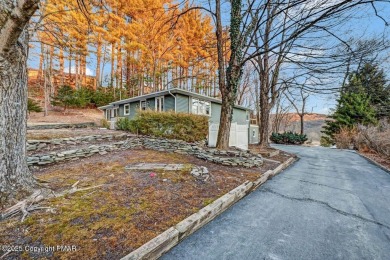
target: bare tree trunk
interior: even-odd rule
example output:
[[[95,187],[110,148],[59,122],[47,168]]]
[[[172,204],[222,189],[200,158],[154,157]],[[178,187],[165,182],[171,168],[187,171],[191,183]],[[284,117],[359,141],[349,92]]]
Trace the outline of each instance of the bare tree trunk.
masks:
[[[232,0],[231,23],[230,33],[231,43],[231,54],[228,67],[225,74],[224,69],[222,29],[220,4],[219,0],[216,1],[217,39],[218,62],[219,78],[219,84],[222,96],[222,104],[220,122],[217,140],[217,149],[228,149],[229,145],[230,131],[233,112],[234,101],[236,100],[237,91],[240,81],[242,72],[242,68],[240,64],[242,59],[242,48],[240,36],[240,28],[242,16],[241,15],[241,0]]]
[[[115,45],[113,42],[111,45],[111,72],[110,76],[111,74],[110,81],[110,86],[114,88],[115,91],[114,84],[115,68],[114,69],[115,57]]]
[[[37,76],[39,85],[41,87],[43,75],[43,69],[44,53],[44,48],[42,43],[40,43],[40,51],[41,49],[40,57],[38,73],[38,78]]]
[[[260,147],[267,148],[270,146],[269,143],[269,123],[270,111],[268,103],[268,100],[265,100],[266,97],[264,95],[260,94],[260,119],[258,123],[259,125],[259,143]]]
[[[36,184],[34,179],[28,168],[26,158],[26,139],[27,117],[27,74],[28,36],[27,31],[25,28],[34,12],[38,7],[38,0],[22,0],[17,2],[18,6],[14,7],[14,0],[2,0],[0,7],[1,18],[0,23],[0,126],[0,200],[1,204],[10,197],[20,190],[26,190],[31,191]]]
[[[53,60],[54,50],[54,46],[52,46],[50,47],[49,60],[49,70],[48,79],[50,83],[50,93],[49,97],[54,95],[55,91],[55,90],[54,80],[52,76],[53,74]],[[50,104],[50,100],[49,98],[49,102]]]
[[[102,44],[99,37],[97,45],[97,58],[96,71],[96,75],[94,84],[94,88],[96,91],[97,87],[100,87],[99,81],[100,77],[100,73],[101,59]]]
[[[80,58],[79,54],[76,53],[75,56],[75,88],[78,89],[79,89],[79,62]]]
[[[59,59],[60,67],[60,86],[63,86],[64,84],[64,56],[63,47],[60,47]]]
[[[70,46],[69,48],[69,53],[68,58],[69,62],[68,67],[68,80],[67,85],[72,86],[71,82],[72,84],[72,51]]]
[[[43,86],[44,96],[44,116],[46,116],[48,115],[49,97],[49,87],[47,87],[51,85],[49,84],[48,69],[48,50],[44,51],[44,82]]]
[[[300,116],[300,134],[303,135],[304,133],[304,114],[305,116],[304,112],[303,114],[298,115]]]

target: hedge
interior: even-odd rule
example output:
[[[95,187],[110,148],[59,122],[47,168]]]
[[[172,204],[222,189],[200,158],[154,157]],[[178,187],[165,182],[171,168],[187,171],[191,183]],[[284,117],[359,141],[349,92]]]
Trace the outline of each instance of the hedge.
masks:
[[[306,141],[308,140],[307,136],[292,132],[286,132],[282,133],[272,133],[271,137],[271,141],[277,144],[302,144]]]
[[[184,113],[164,112],[158,112],[149,110],[143,111],[140,110],[134,119],[130,120],[127,118],[120,118],[116,124],[117,129],[127,131],[133,133],[158,137],[183,140],[189,142],[201,141],[206,139],[208,134],[208,118],[209,117]]]

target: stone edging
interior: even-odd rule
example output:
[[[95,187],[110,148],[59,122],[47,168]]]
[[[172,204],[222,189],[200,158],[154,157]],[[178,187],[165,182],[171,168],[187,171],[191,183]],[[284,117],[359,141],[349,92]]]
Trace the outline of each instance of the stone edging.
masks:
[[[358,152],[355,153],[359,154],[362,157],[369,161],[371,163],[375,165],[380,168],[386,172],[390,174],[390,169],[389,169],[383,165],[370,158],[369,157],[362,154]]]
[[[247,181],[224,195],[200,210],[154,238],[129,254],[123,257],[122,260],[157,259],[176,245],[182,240],[190,235],[219,215],[235,203],[274,176],[278,174],[293,163],[297,158],[292,157],[273,170],[270,170],[263,174],[260,178],[253,182]]]

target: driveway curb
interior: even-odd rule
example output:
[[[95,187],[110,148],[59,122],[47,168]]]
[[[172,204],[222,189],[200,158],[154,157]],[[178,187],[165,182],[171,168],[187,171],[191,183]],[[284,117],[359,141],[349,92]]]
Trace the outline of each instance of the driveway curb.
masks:
[[[238,201],[256,189],[263,184],[269,179],[277,175],[297,160],[297,157],[290,157],[289,159],[277,167],[273,170],[270,170],[264,173],[260,178],[253,182],[247,181],[224,195],[200,210],[154,238],[121,259],[124,260],[153,259],[157,259],[176,245],[181,241],[208,223]]]
[[[380,168],[386,172],[390,174],[390,169],[387,168],[383,165],[368,157],[358,152],[355,152],[358,154],[362,157],[369,161],[371,163]]]

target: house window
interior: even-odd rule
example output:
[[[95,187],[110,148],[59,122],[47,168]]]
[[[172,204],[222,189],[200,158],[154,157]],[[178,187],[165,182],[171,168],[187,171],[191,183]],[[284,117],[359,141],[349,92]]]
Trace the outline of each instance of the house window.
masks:
[[[130,104],[126,104],[125,106],[124,104],[124,115],[130,115]]]
[[[249,111],[246,111],[246,121],[249,121],[250,119]]]
[[[210,102],[197,99],[193,98],[192,101],[192,113],[195,114],[202,115],[206,115],[210,116],[211,113]]]
[[[156,97],[155,102],[155,110],[160,112],[164,110],[164,96],[160,97]]]
[[[144,101],[140,101],[140,109],[142,110],[146,110],[146,106],[147,104],[145,99]]]

